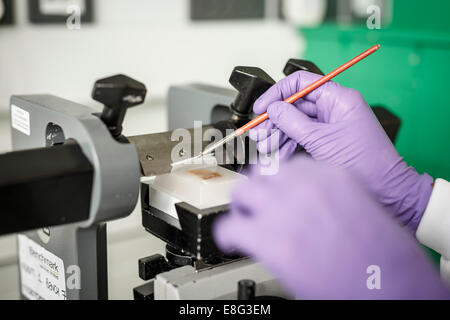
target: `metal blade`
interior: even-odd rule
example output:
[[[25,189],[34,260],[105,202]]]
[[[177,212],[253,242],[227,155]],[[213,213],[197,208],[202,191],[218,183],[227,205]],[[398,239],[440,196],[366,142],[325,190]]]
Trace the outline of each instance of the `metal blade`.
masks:
[[[141,165],[143,176],[152,176],[170,173],[172,169],[172,161],[171,156],[172,150],[182,141],[171,141],[172,131],[160,133],[128,137],[126,138],[136,146],[140,163]],[[190,151],[190,155],[194,156],[194,142],[191,138]],[[211,142],[203,140],[202,149],[206,148]],[[190,129],[191,137],[194,137],[194,129]],[[211,127],[204,127],[203,130],[209,129]]]

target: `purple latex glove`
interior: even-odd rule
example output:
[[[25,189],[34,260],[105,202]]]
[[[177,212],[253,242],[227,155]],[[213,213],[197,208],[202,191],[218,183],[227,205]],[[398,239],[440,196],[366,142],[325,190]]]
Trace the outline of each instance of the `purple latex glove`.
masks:
[[[438,274],[410,234],[389,216],[384,208],[362,187],[360,182],[339,168],[328,167],[305,158],[294,159],[284,165],[276,176],[253,176],[234,190],[233,200],[230,212],[214,225],[214,234],[217,245],[225,251],[236,249],[262,263],[297,299],[433,299],[450,298],[448,288],[441,282]],[[368,288],[367,283],[370,276],[366,270],[372,266],[380,267],[380,290]],[[375,279],[369,279],[369,284],[376,285]]]
[[[285,158],[292,154],[299,144],[315,159],[324,161],[330,164],[348,168],[361,177],[382,204],[390,209],[400,222],[416,231],[431,194],[433,180],[428,174],[420,175],[413,168],[408,166],[399,155],[371,110],[359,92],[330,81],[292,105],[282,101],[321,77],[321,76],[300,70],[277,83],[254,103],[254,112],[258,114],[267,112],[270,119],[254,128],[250,133],[250,137],[258,142],[258,150],[262,152],[271,152],[275,148],[274,144],[270,145],[270,129],[281,130],[279,142],[280,148],[280,158]]]

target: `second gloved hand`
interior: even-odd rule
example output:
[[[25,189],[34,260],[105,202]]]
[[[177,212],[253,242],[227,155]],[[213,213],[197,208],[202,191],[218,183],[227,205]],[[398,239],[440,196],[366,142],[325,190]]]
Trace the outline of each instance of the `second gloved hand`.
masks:
[[[378,200],[394,214],[400,222],[414,230],[416,230],[431,195],[433,179],[428,175],[419,175],[413,168],[408,166],[399,155],[371,110],[359,92],[330,81],[298,101],[293,105],[282,101],[320,78],[320,76],[304,71],[299,71],[282,80],[271,88],[255,102],[254,112],[258,114],[267,112],[270,119],[251,130],[250,137],[258,142],[258,151],[263,152],[271,152],[279,145],[280,158],[292,155],[299,144],[314,158],[338,166],[348,168],[362,178],[366,185],[376,196]],[[281,131],[279,141],[272,143],[271,130]]]
[[[259,176],[254,174],[234,190],[232,205],[228,214],[220,218],[214,226],[214,237],[219,247],[226,251],[234,249],[249,255],[264,265],[298,299],[417,299],[450,298],[447,289],[441,282],[438,274],[419,247],[416,240],[394,221],[371,195],[361,187],[360,182],[342,169],[326,167],[307,158],[293,160],[283,166],[276,176]]]

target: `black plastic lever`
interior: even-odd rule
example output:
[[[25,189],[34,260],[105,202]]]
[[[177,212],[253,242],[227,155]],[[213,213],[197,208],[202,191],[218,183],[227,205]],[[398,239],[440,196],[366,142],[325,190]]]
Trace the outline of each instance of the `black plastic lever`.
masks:
[[[252,112],[253,105],[256,100],[273,85],[276,83],[266,72],[259,68],[255,67],[238,66],[233,71],[229,81],[232,86],[239,92],[234,102],[231,106],[232,113],[240,117],[247,118]]]
[[[324,74],[317,65],[310,61],[298,59],[289,59],[284,68],[283,73],[287,76],[288,76],[293,73],[299,71],[306,71],[318,74],[319,75],[324,75]]]
[[[102,120],[106,125],[115,139],[120,140],[122,132],[122,124],[128,108],[142,104],[145,100],[147,90],[144,84],[129,77],[124,75],[117,75],[99,80],[95,83],[92,95],[93,99],[104,104],[104,108],[101,117]]]

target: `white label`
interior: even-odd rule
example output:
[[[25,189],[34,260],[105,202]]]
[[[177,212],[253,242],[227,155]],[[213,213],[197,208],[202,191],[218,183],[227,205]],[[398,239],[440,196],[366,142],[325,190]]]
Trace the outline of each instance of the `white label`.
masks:
[[[11,108],[11,123],[13,128],[29,136],[30,134],[30,113],[12,104]]]
[[[63,260],[58,257],[24,235],[18,235],[19,258],[21,281],[21,291],[24,296],[31,300],[66,300],[66,289],[64,265]]]

